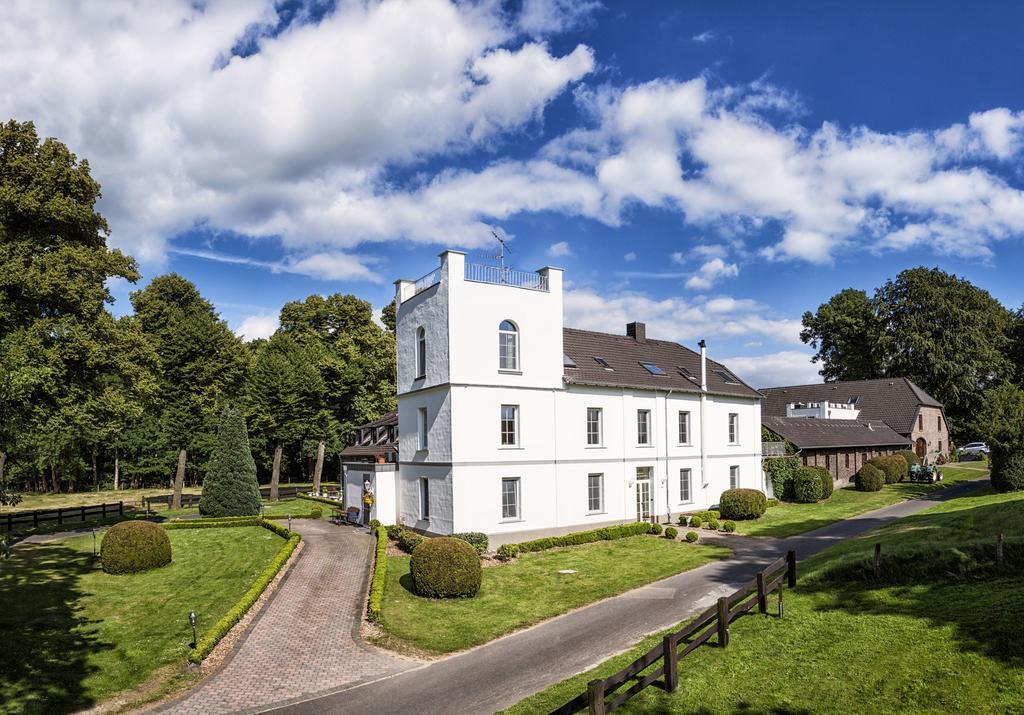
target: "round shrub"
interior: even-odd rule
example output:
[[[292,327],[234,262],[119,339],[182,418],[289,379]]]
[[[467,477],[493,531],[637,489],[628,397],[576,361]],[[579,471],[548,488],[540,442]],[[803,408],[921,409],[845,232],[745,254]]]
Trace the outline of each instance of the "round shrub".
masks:
[[[471,544],[479,555],[487,551],[489,543],[487,535],[480,532],[464,532],[452,534],[452,537],[461,539]]]
[[[736,529],[736,525],[735,521],[730,520],[726,520],[722,525],[723,530],[728,533],[733,533]]]
[[[499,560],[506,561],[512,560],[518,556],[520,550],[518,544],[511,543],[507,544],[503,544],[499,546],[496,553]]]
[[[479,557],[474,547],[464,540],[450,537],[427,538],[413,550],[410,567],[415,592],[421,596],[435,598],[448,598],[471,597],[476,595],[481,585],[482,571]]]
[[[779,505],[779,500],[775,498],[771,498],[767,500],[767,508],[770,508],[775,507]]]
[[[826,500],[830,498],[834,490],[834,484],[831,473],[826,469],[822,467],[814,467],[814,469],[817,473],[821,482],[822,490],[821,500]]]
[[[686,541],[690,543],[694,543],[698,541],[699,535],[694,531],[688,531],[685,536]]]
[[[311,518],[316,519],[320,519],[323,514],[323,510],[319,507],[313,507],[310,512]]]
[[[102,539],[100,552],[103,570],[111,574],[122,574],[139,572],[165,565],[171,562],[171,544],[165,529],[151,522],[143,521],[124,521],[116,524],[106,531]]]
[[[711,518],[707,523],[707,528],[717,531],[719,528],[720,523],[717,519]]]
[[[719,502],[719,510],[722,517],[731,520],[739,520],[756,519],[763,515],[767,507],[767,499],[764,493],[755,489],[739,488],[741,489],[730,489],[722,493]]]
[[[692,516],[690,519],[689,525],[694,528],[698,528],[702,526],[702,520],[697,516]]]
[[[993,489],[998,492],[1007,492],[1024,490],[1024,452],[1014,449],[996,448],[993,455],[990,479]]]
[[[663,529],[662,525],[659,523],[652,523],[649,534],[650,533],[654,535],[659,535],[662,533]]]
[[[883,474],[885,483],[890,484],[902,481],[907,475],[909,468],[906,461],[902,456],[896,455],[888,455],[874,458],[868,462],[880,470]]]
[[[902,457],[906,462],[909,470],[910,467],[920,464],[920,461],[916,453],[910,450],[904,450],[896,453],[897,455]]]
[[[678,525],[683,526],[687,525],[687,515],[683,514],[679,514],[678,519]]]
[[[794,492],[795,500],[800,503],[811,503],[819,501],[822,497],[822,481],[817,471],[811,468],[805,467],[801,467],[797,472],[794,478]]]
[[[675,540],[678,535],[678,530],[672,526],[666,528],[664,532],[664,536],[666,539]]]
[[[884,474],[876,467],[869,463],[865,463],[858,472],[855,478],[856,486],[858,491],[872,492],[881,490],[885,482]]]

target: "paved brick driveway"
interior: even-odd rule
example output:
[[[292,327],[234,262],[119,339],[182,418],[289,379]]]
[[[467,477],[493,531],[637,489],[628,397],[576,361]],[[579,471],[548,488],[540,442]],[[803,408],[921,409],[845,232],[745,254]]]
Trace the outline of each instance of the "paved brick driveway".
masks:
[[[361,641],[358,633],[374,539],[347,526],[337,527],[323,520],[293,520],[293,528],[302,534],[305,546],[290,571],[223,668],[182,698],[167,705],[159,712],[212,715],[219,713],[256,712],[366,682],[417,665],[372,648]]]

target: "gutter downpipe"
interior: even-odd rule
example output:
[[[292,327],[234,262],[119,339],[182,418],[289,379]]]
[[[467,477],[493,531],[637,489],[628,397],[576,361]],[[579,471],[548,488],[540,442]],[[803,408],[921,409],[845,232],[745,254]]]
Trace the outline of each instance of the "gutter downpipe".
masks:
[[[698,344],[700,349],[701,369],[700,429],[701,469],[702,490],[706,490],[709,483],[707,473],[706,434],[707,385],[706,354],[706,342],[702,339]]]

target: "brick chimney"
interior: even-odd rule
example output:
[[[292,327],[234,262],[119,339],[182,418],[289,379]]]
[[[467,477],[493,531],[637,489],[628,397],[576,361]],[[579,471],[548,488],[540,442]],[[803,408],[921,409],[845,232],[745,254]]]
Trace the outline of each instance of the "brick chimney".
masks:
[[[640,343],[646,342],[646,328],[645,323],[639,322],[632,322],[627,324],[626,331],[627,336],[632,338]]]

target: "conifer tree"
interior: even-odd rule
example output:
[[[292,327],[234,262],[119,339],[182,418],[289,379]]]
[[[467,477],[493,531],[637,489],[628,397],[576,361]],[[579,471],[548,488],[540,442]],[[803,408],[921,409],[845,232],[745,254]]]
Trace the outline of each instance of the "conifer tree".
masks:
[[[254,461],[250,450],[244,417],[239,410],[229,407],[223,410],[215,444],[208,467],[200,502],[200,513],[209,516],[251,516],[259,513],[261,502]]]

